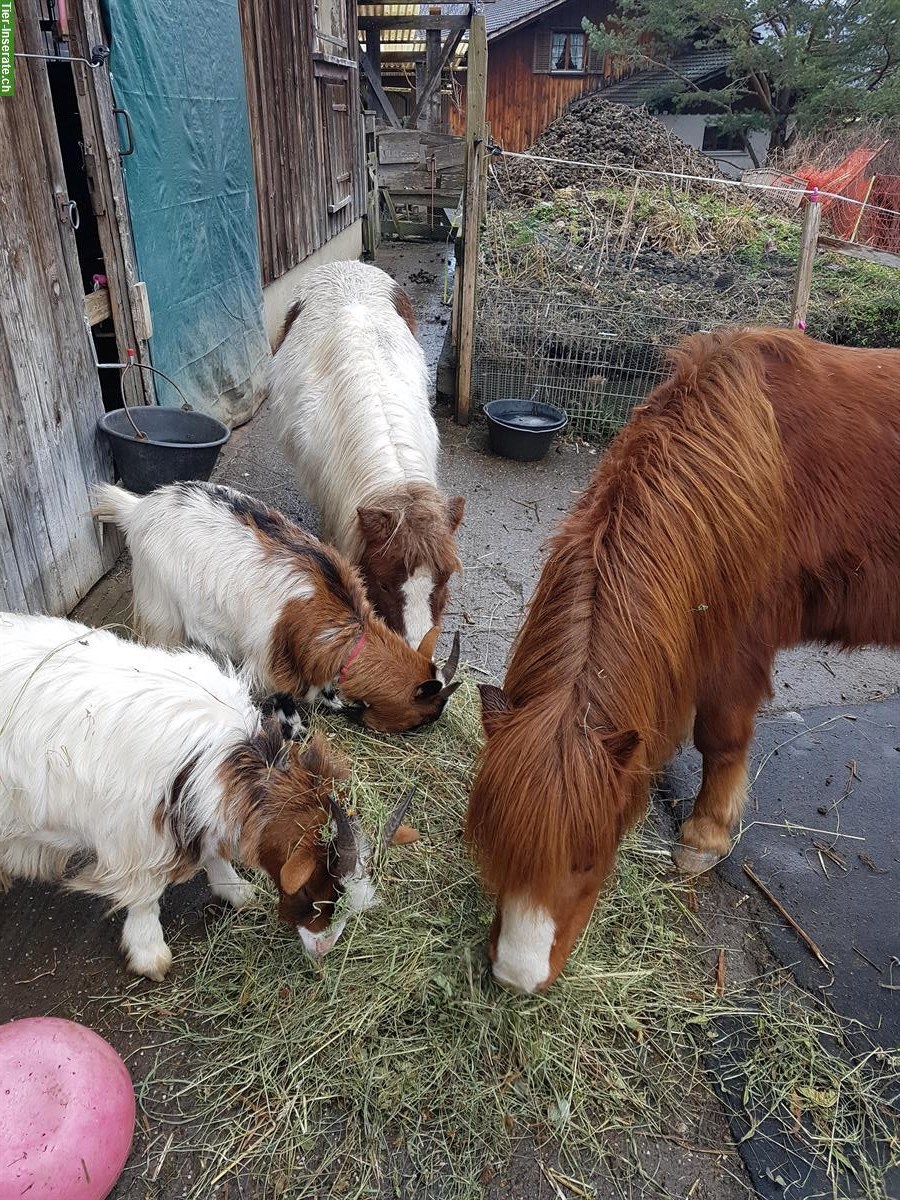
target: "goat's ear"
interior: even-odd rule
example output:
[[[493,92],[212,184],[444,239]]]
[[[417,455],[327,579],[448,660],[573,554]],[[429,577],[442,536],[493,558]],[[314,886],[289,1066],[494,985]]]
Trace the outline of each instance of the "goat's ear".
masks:
[[[443,688],[443,682],[439,679],[432,679],[424,682],[418,685],[415,691],[415,698],[418,700],[430,699],[437,695]]]
[[[294,895],[307,883],[316,868],[317,860],[313,847],[300,845],[289,857],[281,867],[279,878],[281,890],[288,895]]]
[[[345,780],[350,776],[349,764],[342,754],[332,747],[321,733],[316,732],[303,752],[301,763],[315,778]]]
[[[489,737],[499,729],[505,717],[512,711],[508,698],[502,688],[489,684],[478,684],[481,701],[481,707],[482,723],[485,733]]]
[[[634,729],[614,732],[604,739],[604,746],[617,769],[622,772],[626,771],[633,763],[636,754],[641,744],[640,734]]]
[[[438,638],[440,634],[440,628],[437,626],[432,626],[418,645],[417,649],[417,653],[426,657],[429,661],[433,660],[434,653]]]
[[[413,843],[418,841],[420,836],[418,830],[411,826],[402,823],[391,837],[391,845],[404,845]]]
[[[461,523],[463,519],[465,504],[465,498],[461,496],[455,496],[449,500],[447,510],[448,519],[450,526],[451,532],[455,532]]]
[[[357,507],[357,513],[360,531],[364,540],[368,542],[379,542],[387,540],[391,535],[394,518],[390,512],[383,509],[363,507]]]

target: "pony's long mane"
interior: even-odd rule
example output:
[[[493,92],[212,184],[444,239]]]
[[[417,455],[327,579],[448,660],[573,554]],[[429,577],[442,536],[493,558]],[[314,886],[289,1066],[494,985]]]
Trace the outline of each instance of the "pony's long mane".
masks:
[[[787,468],[773,411],[765,392],[767,355],[804,355],[802,339],[775,331],[734,330],[689,338],[672,354],[673,376],[653,392],[603,458],[594,477],[550,543],[550,552],[515,646],[504,687],[512,708],[482,751],[468,812],[467,833],[476,845],[488,885],[499,892],[527,891],[537,902],[549,897],[556,882],[573,869],[611,860],[624,827],[637,816],[646,794],[647,773],[658,767],[684,732],[694,703],[699,664],[713,656],[726,657],[781,560]],[[627,770],[616,761],[631,729],[640,736],[640,748]]]

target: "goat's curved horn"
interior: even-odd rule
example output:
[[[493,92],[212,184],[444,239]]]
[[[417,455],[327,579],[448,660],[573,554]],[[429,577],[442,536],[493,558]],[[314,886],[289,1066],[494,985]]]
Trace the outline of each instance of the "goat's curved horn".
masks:
[[[330,812],[335,824],[336,832],[332,846],[334,858],[334,873],[339,880],[353,875],[358,864],[360,855],[357,829],[350,815],[332,793],[329,797]]]
[[[458,629],[454,636],[450,654],[443,667],[442,675],[445,685],[449,685],[455,674],[458,666],[460,653],[460,637]]]
[[[439,699],[444,701],[448,700],[461,685],[461,681],[457,681],[446,685],[442,688],[439,694]]]
[[[382,844],[386,847],[390,846],[393,838],[404,819],[416,791],[416,786],[412,785],[407,791],[386,820],[381,833]]]

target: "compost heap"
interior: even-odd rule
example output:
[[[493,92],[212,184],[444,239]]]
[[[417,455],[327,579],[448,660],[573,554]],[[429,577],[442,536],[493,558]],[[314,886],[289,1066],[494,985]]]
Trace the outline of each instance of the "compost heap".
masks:
[[[723,176],[713,161],[685,143],[646,111],[613,104],[594,94],[574,102],[529,149],[535,160],[497,156],[491,159],[488,224],[483,257],[482,281],[504,289],[547,290],[585,304],[613,306],[622,311],[623,329],[641,328],[648,313],[663,323],[669,317],[704,327],[736,321],[784,322],[789,317],[792,282],[796,263],[797,217],[782,201],[737,187],[716,185]],[[634,174],[634,169],[693,177],[682,181]],[[543,157],[598,164],[598,169],[537,160]]]
[[[711,179],[723,178],[712,160],[686,144],[643,108],[635,109],[611,103],[595,94],[573,102],[563,115],[549,125],[527,152],[532,155],[653,171],[671,172]],[[591,172],[583,167],[503,158],[496,161],[493,201],[503,203],[553,198],[554,191],[576,185],[591,185]]]

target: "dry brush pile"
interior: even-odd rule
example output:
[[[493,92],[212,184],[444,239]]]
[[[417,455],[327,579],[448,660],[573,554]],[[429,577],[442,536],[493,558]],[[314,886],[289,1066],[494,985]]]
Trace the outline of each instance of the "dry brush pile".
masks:
[[[482,251],[479,353],[487,363],[536,356],[532,322],[504,316],[516,308],[528,313],[552,296],[554,345],[564,345],[563,358],[583,365],[585,379],[603,373],[608,351],[591,340],[591,312],[617,333],[624,345],[631,339],[662,349],[689,330],[733,323],[787,323],[799,248],[800,218],[786,196],[724,183],[713,162],[686,145],[644,110],[627,109],[592,95],[576,102],[544,132],[528,153],[533,159],[497,156],[490,160],[488,213]],[[832,255],[818,256],[809,311],[809,332],[824,339],[864,345],[900,344],[900,303],[895,270]],[[612,431],[628,416],[628,388],[619,387],[608,400]],[[646,378],[650,386],[664,366],[661,354]],[[680,178],[638,172],[672,173]]]

